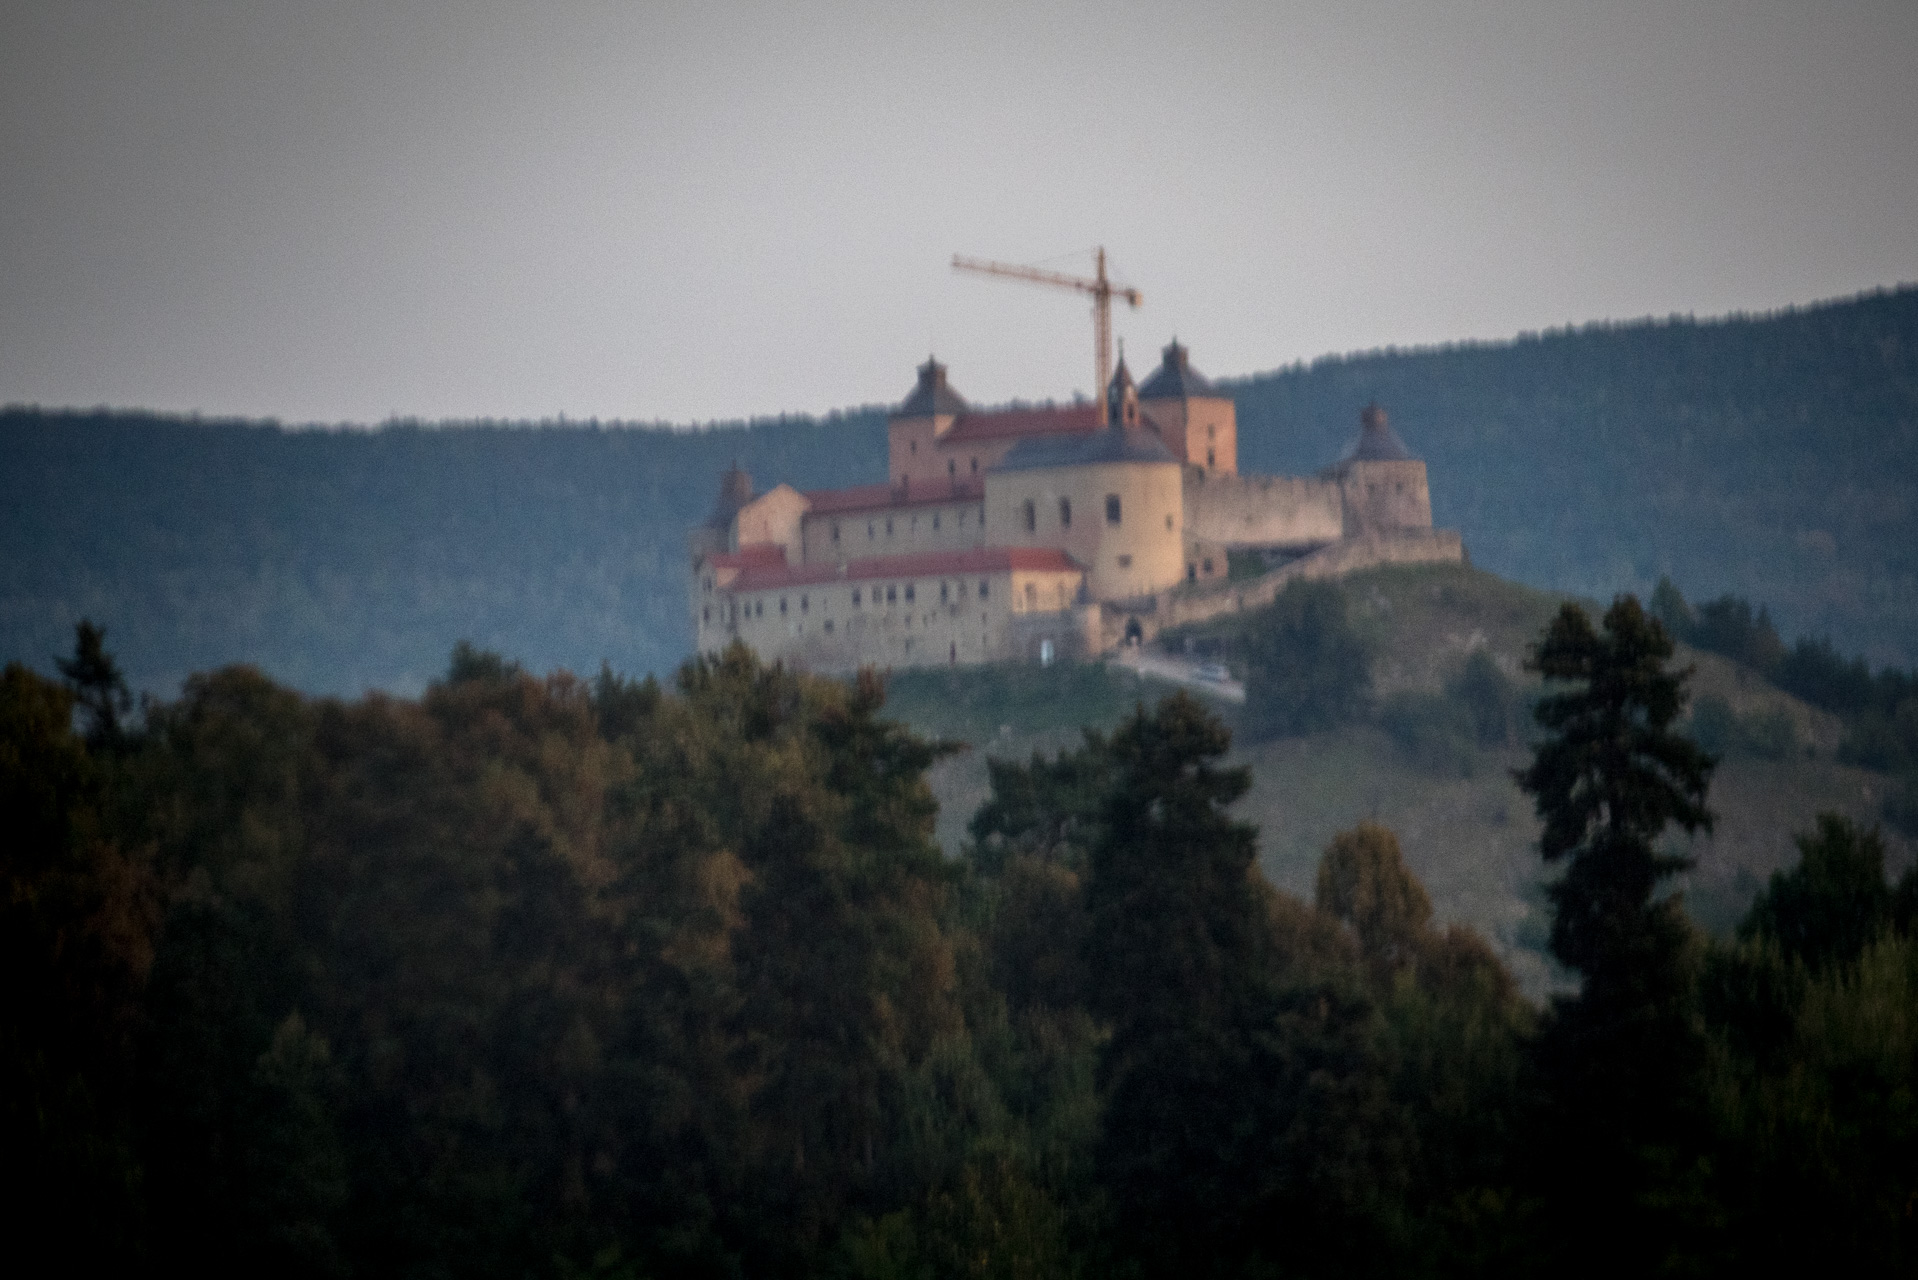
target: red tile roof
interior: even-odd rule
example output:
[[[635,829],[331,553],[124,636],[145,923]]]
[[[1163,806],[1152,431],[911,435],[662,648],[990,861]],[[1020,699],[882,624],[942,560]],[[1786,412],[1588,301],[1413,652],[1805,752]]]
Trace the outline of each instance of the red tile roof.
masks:
[[[804,495],[810,505],[809,514],[824,514],[932,505],[957,501],[973,501],[983,497],[983,480],[967,478],[949,482],[928,481],[906,486],[884,483],[840,489],[807,491]]]
[[[714,554],[709,563],[716,569],[734,568],[745,570],[786,566],[786,550],[782,545],[774,543],[743,544],[738,552]]]
[[[833,582],[913,578],[1011,571],[1079,572],[1082,568],[1063,552],[1053,548],[973,548],[964,550],[920,553],[850,560],[842,570],[838,565],[774,566],[748,568],[733,581],[728,591],[753,591]]]
[[[1099,428],[1099,406],[1093,402],[1060,406],[1046,406],[983,412],[968,412],[958,417],[952,427],[938,442],[942,446],[966,441],[1091,432]]]

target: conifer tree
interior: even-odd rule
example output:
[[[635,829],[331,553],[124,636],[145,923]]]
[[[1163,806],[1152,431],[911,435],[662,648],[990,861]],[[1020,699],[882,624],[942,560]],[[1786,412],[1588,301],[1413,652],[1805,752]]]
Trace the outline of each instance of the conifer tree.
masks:
[[[1692,1096],[1701,1051],[1688,1009],[1690,928],[1678,897],[1654,898],[1661,882],[1690,863],[1657,843],[1669,826],[1690,833],[1712,827],[1705,799],[1714,760],[1672,727],[1685,706],[1688,671],[1671,671],[1672,640],[1631,596],[1614,601],[1599,632],[1576,604],[1563,605],[1535,651],[1530,666],[1558,687],[1538,704],[1535,714],[1546,735],[1517,781],[1536,800],[1543,857],[1566,868],[1548,892],[1555,911],[1550,942],[1555,956],[1582,977],[1578,997],[1558,999],[1539,1046],[1543,1085],[1550,1095],[1550,1194],[1569,1219],[1555,1235],[1568,1261],[1586,1267],[1635,1269],[1661,1263],[1682,1247],[1677,1233],[1698,1206],[1687,1204]]]

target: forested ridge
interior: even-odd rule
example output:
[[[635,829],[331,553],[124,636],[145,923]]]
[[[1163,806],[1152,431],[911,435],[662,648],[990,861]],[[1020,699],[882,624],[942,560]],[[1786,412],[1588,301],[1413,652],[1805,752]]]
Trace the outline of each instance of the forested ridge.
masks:
[[[1438,920],[1390,829],[1364,821],[1328,843],[1309,900],[1273,889],[1254,866],[1259,833],[1230,812],[1249,784],[1220,721],[1180,693],[1060,752],[990,763],[992,789],[957,860],[937,852],[926,769],[951,748],[888,721],[880,679],[835,682],[759,665],[741,648],[658,681],[535,675],[465,644],[420,698],[311,699],[242,666],[205,673],[137,716],[98,628],[83,627],[57,681],[11,663],[0,676],[0,803],[13,837],[0,853],[0,1144],[10,1245],[70,1269],[191,1267],[197,1274],[907,1277],[1605,1275],[1798,1267],[1900,1275],[1918,1261],[1917,869],[1892,882],[1875,831],[1822,816],[1726,940],[1708,938],[1662,888],[1684,864],[1668,837],[1712,825],[1714,759],[1683,732],[1688,679],[1661,624],[1625,596],[1599,618],[1566,604],[1532,646],[1534,747],[1518,779],[1543,821],[1554,954],[1579,985],[1542,1005],[1525,999],[1482,937]],[[1273,615],[1284,645],[1338,624],[1324,603],[1294,600]],[[1458,695],[1510,732],[1508,695],[1466,684]]]
[[[286,430],[268,424],[196,421],[127,411],[60,411],[13,407],[0,416],[0,652],[46,669],[81,616],[105,623],[136,687],[173,691],[187,674],[239,659],[305,691],[353,695],[370,686],[419,693],[459,638],[518,655],[530,668],[671,673],[691,644],[683,600],[684,531],[709,511],[720,469],[737,458],[762,484],[845,485],[883,478],[884,409],[693,430],[587,424],[394,424],[375,430]],[[1646,596],[1662,575],[1699,598],[1730,591],[1765,604],[1786,637],[1828,635],[1841,650],[1902,668],[1918,661],[1918,287],[1769,315],[1604,325],[1483,344],[1336,357],[1225,383],[1238,402],[1244,469],[1311,473],[1333,461],[1354,435],[1359,408],[1376,399],[1429,467],[1437,522],[1460,529],[1475,563],[1525,583],[1602,598],[1625,588]]]

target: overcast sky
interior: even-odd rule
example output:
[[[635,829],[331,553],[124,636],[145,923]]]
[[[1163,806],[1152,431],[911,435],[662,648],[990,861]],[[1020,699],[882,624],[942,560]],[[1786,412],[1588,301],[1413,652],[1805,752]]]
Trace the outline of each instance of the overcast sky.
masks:
[[[323,421],[490,416],[705,420],[898,400],[929,349],[974,401],[1068,396],[1092,383],[1091,321],[1078,295],[952,273],[954,251],[1080,270],[1100,243],[1146,304],[1117,318],[1140,366],[1175,332],[1208,374],[1244,374],[1335,351],[1480,338],[1605,318],[1770,309],[1918,279],[1918,2],[1802,2],[1011,4],[102,3],[9,1],[0,7],[0,402],[134,406]]]

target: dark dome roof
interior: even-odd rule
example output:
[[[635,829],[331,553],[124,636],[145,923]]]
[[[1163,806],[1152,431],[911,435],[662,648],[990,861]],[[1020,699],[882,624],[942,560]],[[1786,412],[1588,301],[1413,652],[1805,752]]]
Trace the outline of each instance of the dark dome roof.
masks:
[[[1216,395],[1208,380],[1189,365],[1189,351],[1175,340],[1162,350],[1162,364],[1139,389],[1140,399],[1161,399]]]
[[[899,417],[920,417],[944,414],[956,415],[965,413],[968,407],[966,401],[947,384],[947,368],[929,356],[927,363],[919,367],[917,385],[894,414]]]
[[[1360,435],[1341,459],[1341,464],[1357,461],[1412,461],[1417,459],[1391,428],[1385,411],[1374,402],[1362,412]]]
[[[993,470],[1016,471],[1121,462],[1132,463],[1177,463],[1176,459],[1157,436],[1139,427],[1113,426],[1082,435],[1027,439],[1015,446]]]

